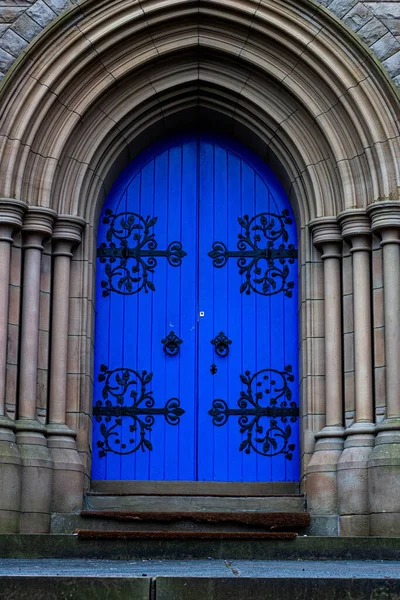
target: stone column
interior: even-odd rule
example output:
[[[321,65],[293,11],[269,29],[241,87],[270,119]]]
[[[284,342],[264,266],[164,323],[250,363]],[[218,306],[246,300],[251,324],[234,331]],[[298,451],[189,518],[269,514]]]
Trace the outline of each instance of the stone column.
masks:
[[[369,485],[371,516],[371,535],[380,536],[400,536],[400,202],[381,202],[370,206],[368,210],[372,221],[372,230],[380,235],[383,252],[384,313],[385,335],[386,414],[384,420],[376,425],[377,434],[375,445],[369,460]]]
[[[321,218],[310,223],[313,236],[313,243],[323,251],[321,256],[324,266],[324,318],[325,340],[325,404],[326,418],[325,427],[315,435],[316,443],[314,454],[307,468],[307,497],[308,505],[319,535],[338,535],[337,520],[338,509],[337,502],[337,464],[343,449],[343,385],[341,276],[342,236],[336,218]]]
[[[371,256],[372,240],[370,220],[363,209],[355,209],[339,214],[338,219],[342,227],[342,236],[350,242],[353,265],[353,289],[354,347],[355,377],[355,421],[345,432],[345,443],[344,450],[338,464],[338,495],[340,536],[368,536],[370,532],[370,513],[368,491],[368,461],[374,444],[375,434],[373,394],[373,369],[371,289]]]
[[[21,339],[19,381],[19,396],[17,430],[17,442],[19,446],[22,460],[22,479],[20,533],[49,533],[52,489],[52,461],[45,436],[46,428],[37,420],[36,397],[39,341],[39,311],[41,262],[44,240],[50,237],[56,213],[52,210],[38,207],[31,207],[26,215],[22,229],[24,257],[22,299]]]
[[[76,431],[71,430],[66,424],[67,363],[68,345],[68,332],[70,281],[70,266],[73,248],[81,242],[82,231],[85,225],[85,221],[77,217],[67,216],[60,216],[57,220],[52,236],[53,258],[52,324],[51,337],[50,395],[49,418],[49,424],[47,428],[48,442],[53,462],[53,497],[52,512],[59,513],[71,513],[81,509],[83,497],[83,466],[76,447]]]
[[[21,457],[15,441],[15,423],[6,415],[6,371],[8,327],[9,292],[10,268],[12,237],[15,231],[21,228],[23,216],[27,209],[26,204],[20,201],[9,199],[0,199],[0,277],[1,281],[0,290],[0,533],[16,533],[19,529],[19,515],[21,484]]]

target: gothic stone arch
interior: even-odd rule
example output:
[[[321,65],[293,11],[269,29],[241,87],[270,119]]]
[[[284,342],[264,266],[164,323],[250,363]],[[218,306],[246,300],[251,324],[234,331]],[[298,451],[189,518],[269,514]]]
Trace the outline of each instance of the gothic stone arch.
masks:
[[[92,377],[94,300],[93,293],[95,234],[102,203],[118,173],[143,148],[168,133],[199,125],[237,138],[257,152],[278,174],[292,203],[300,227],[301,296],[298,303],[301,316],[302,490],[307,494],[315,531],[345,535],[400,534],[399,351],[399,155],[398,98],[392,85],[366,49],[339,22],[308,0],[277,0],[256,5],[252,2],[163,2],[148,0],[137,6],[130,1],[86,0],[42,33],[14,65],[1,87],[0,180],[3,279],[10,281],[10,288],[3,286],[0,299],[0,395],[1,437],[0,469],[11,485],[0,495],[0,523],[3,531],[48,532],[51,513],[72,513],[81,507],[83,490],[90,486]],[[371,254],[373,258],[373,278],[369,277]],[[379,280],[382,261],[384,265],[383,283]],[[44,485],[36,486],[39,472]]]

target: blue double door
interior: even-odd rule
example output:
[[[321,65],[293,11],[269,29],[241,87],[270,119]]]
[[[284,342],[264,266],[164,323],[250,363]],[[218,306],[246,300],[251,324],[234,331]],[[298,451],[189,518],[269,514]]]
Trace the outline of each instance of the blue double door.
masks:
[[[297,243],[295,222],[288,199],[273,173],[257,156],[235,142],[214,136],[195,135],[170,139],[143,152],[119,177],[105,204],[98,229],[96,279],[96,315],[93,424],[93,478],[99,480],[142,480],[255,482],[299,480],[299,457]]]

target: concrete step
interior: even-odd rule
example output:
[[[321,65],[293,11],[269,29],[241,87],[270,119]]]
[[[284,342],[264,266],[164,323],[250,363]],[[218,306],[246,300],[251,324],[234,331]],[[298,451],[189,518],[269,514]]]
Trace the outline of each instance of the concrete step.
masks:
[[[341,600],[346,597],[355,600],[397,600],[400,596],[400,562],[370,561],[247,561],[225,559],[211,560],[104,561],[63,560],[0,560],[0,597],[22,600],[55,600],[71,598],[78,600],[117,600],[128,598],[132,600],[232,600],[244,598],[255,600]]]
[[[354,537],[343,538],[335,537],[299,536],[292,541],[234,540],[166,540],[161,542],[157,540],[144,540],[134,542],[130,540],[91,540],[79,541],[75,535],[9,534],[0,534],[0,558],[17,558],[34,559],[57,558],[70,559],[151,560],[217,559],[238,560],[295,561],[336,560],[340,561],[363,560],[400,561],[400,538]]]
[[[305,504],[303,495],[287,495],[255,497],[227,497],[205,496],[176,496],[120,494],[122,495],[88,492],[85,499],[85,509],[90,510],[153,512],[215,512],[277,512],[300,513],[305,511]]]

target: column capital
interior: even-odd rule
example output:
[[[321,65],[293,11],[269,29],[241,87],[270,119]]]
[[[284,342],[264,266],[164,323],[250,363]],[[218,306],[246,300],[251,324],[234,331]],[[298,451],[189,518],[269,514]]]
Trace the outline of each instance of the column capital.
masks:
[[[42,249],[42,242],[51,236],[54,222],[57,216],[56,212],[50,209],[36,206],[30,206],[27,213],[24,218],[22,227],[23,239],[23,248],[33,248]]]
[[[86,220],[78,216],[64,215],[59,215],[54,226],[52,237],[53,240],[58,240],[69,241],[75,244],[79,244],[82,239],[82,233],[86,225]]]
[[[372,232],[381,234],[382,240],[382,246],[386,243],[400,243],[400,202],[390,201],[378,202],[371,205],[366,209],[371,219]]]
[[[59,215],[54,226],[52,237],[53,245],[53,256],[72,256],[72,249],[81,243],[83,231],[86,225],[86,221],[80,217],[68,215]]]
[[[351,209],[343,212],[338,215],[337,219],[342,229],[342,237],[350,242],[352,246],[352,251],[361,250],[367,251],[371,250],[372,244],[371,234],[372,234],[370,219],[365,210],[363,209]]]
[[[5,198],[0,198],[0,241],[12,242],[12,236],[15,230],[21,229],[24,215],[28,208],[25,202],[13,199]]]
[[[313,243],[316,247],[320,247],[323,252],[321,259],[332,258],[341,258],[341,252],[342,240],[341,229],[337,222],[336,217],[324,217],[315,219],[309,223],[312,234]]]

